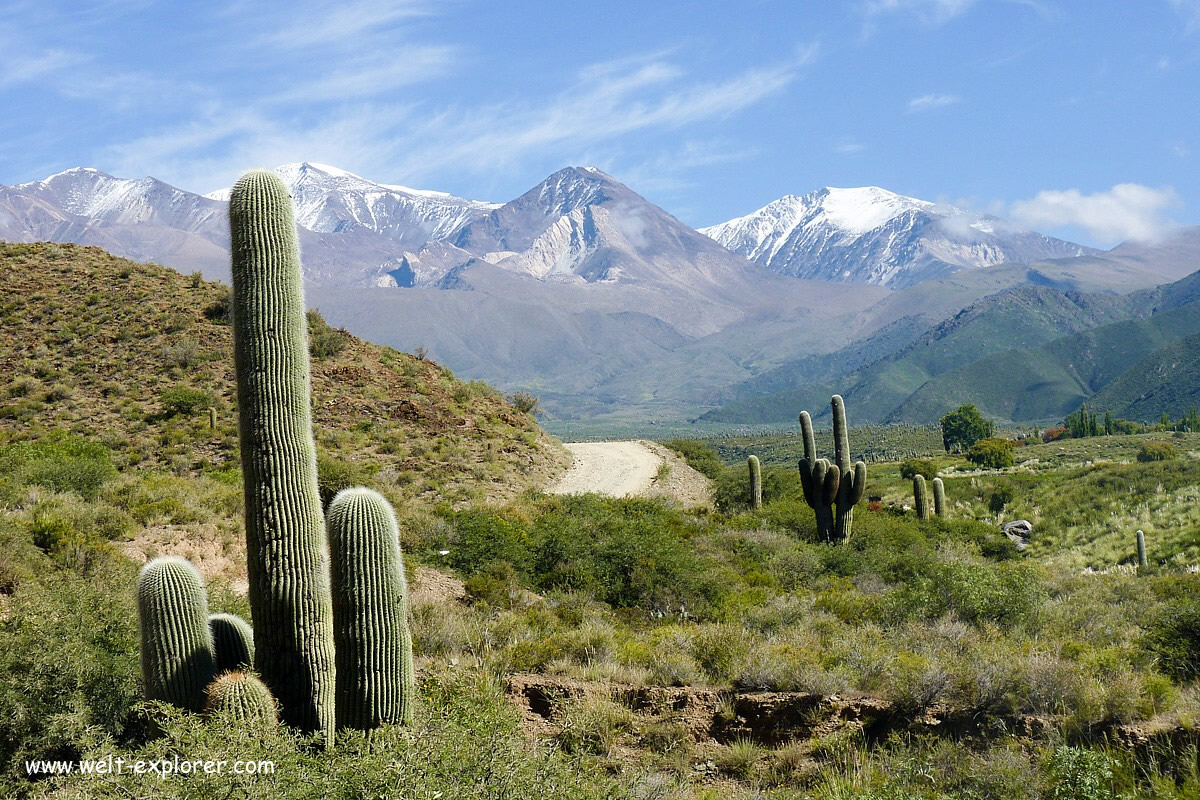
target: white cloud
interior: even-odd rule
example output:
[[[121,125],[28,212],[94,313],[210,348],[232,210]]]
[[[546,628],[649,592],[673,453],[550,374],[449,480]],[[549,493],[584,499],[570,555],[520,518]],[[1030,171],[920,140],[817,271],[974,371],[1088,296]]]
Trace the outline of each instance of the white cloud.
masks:
[[[1168,210],[1179,203],[1179,197],[1171,187],[1156,188],[1130,183],[1116,185],[1106,191],[1084,194],[1077,189],[1040,191],[1034,198],[1013,202],[1010,213],[1014,219],[1033,228],[1050,229],[1069,227],[1081,228],[1098,241],[1114,244],[1127,239],[1150,240],[1158,238],[1173,225],[1165,216]]]
[[[849,156],[856,155],[862,152],[866,149],[866,145],[859,142],[850,141],[837,144],[834,148],[834,152],[839,155]]]
[[[915,17],[926,24],[941,24],[964,13],[974,5],[975,0],[869,0],[862,8],[869,17],[892,13],[906,13]]]
[[[939,108],[955,104],[961,101],[960,97],[954,95],[942,94],[928,94],[910,100],[908,104],[908,111],[912,113]]]

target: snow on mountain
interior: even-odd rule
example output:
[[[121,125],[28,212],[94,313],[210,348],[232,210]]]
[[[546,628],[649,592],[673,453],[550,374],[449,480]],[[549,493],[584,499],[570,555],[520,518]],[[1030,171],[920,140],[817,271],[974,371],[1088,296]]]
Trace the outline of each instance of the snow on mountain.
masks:
[[[297,225],[321,233],[341,232],[353,227],[363,227],[414,249],[428,241],[447,238],[468,222],[496,208],[498,204],[465,199],[446,193],[377,183],[336,167],[310,162],[284,164],[274,169],[288,187],[294,201]],[[229,189],[224,189],[204,195],[212,199],[228,201]]]
[[[1096,254],[1094,250],[1016,227],[998,218],[899,195],[877,187],[843,188],[827,187],[803,196],[787,195],[748,215],[700,230],[722,245],[778,273],[812,279],[867,283],[900,288],[955,271],[1011,263],[1029,264],[1040,260]]]

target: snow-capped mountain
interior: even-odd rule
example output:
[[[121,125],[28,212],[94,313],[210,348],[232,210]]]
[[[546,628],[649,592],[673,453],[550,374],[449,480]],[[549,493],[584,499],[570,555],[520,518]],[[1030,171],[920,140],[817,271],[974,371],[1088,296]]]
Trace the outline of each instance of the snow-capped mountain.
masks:
[[[342,232],[354,227],[363,227],[414,249],[428,241],[447,238],[468,222],[496,208],[499,204],[470,200],[445,193],[377,183],[336,167],[308,162],[281,165],[274,170],[288,186],[294,202],[297,224],[309,230],[321,233]],[[205,194],[210,199],[229,201],[229,188]]]
[[[703,291],[705,286],[730,290],[747,280],[763,281],[775,277],[714,243],[595,167],[571,167],[558,171],[516,199],[463,226],[451,239],[430,243],[419,252],[408,254],[407,264],[420,283],[442,285],[448,275],[457,282],[468,263],[485,263],[544,281],[686,287],[688,292]]]
[[[877,187],[841,188],[826,187],[803,196],[786,195],[751,214],[700,230],[726,247],[780,274],[821,280],[870,283],[898,289],[962,269],[972,269],[1005,263],[1028,264],[1048,259],[1095,255],[1098,251],[1019,228],[999,218],[899,195]]]

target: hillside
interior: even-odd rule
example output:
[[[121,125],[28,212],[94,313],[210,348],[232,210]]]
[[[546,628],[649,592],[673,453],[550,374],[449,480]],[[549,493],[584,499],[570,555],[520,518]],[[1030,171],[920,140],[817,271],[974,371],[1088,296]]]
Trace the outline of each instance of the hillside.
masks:
[[[1200,403],[1200,334],[1192,334],[1157,350],[1124,372],[1088,401],[1097,408],[1111,411],[1115,416],[1138,420],[1157,420],[1165,411],[1172,419],[1181,418]]]
[[[935,376],[966,366],[987,355],[1031,343],[1041,343],[1127,317],[1141,307],[1129,297],[1063,291],[1043,286],[1030,286],[990,294],[911,340],[911,321],[900,320],[877,335],[843,349],[835,356],[814,358],[783,366],[739,388],[740,399],[704,415],[704,419],[717,422],[761,423],[792,421],[804,409],[826,409],[828,395],[839,392],[854,402],[857,421],[868,422],[888,420],[897,408]],[[795,387],[762,395],[755,394],[762,386],[778,386],[786,381]],[[812,367],[808,375],[832,374],[834,379],[813,383],[802,370]],[[823,372],[839,363],[864,365],[855,370]],[[895,353],[885,354],[888,344],[901,347]],[[872,361],[870,355],[881,353],[885,356]],[[905,421],[926,421],[903,417]]]
[[[101,440],[113,449],[117,466],[155,465],[183,473],[222,473],[238,466],[231,330],[226,320],[228,288],[152,264],[140,264],[111,256],[98,248],[61,244],[0,244],[0,271],[6,288],[0,308],[0,439],[7,441],[62,429]],[[370,344],[327,326],[318,316],[310,320],[313,360],[314,426],[326,471],[371,474],[372,482],[397,497],[427,500],[504,499],[564,468],[569,459],[559,444],[541,432],[533,417],[510,406],[496,390],[479,382],[463,383],[435,362]],[[207,407],[216,408],[216,428],[210,431]]]
[[[1036,348],[1012,350],[995,354],[941,375],[925,384],[894,412],[890,421],[930,420],[963,403],[975,403],[986,414],[1001,420],[1047,420],[1061,418],[1155,351],[1184,337],[1200,332],[1200,303],[1195,302],[1145,318],[1129,320],[1062,338]],[[1123,390],[1103,405],[1119,416],[1116,398],[1127,393]],[[1125,385],[1131,389],[1144,381],[1131,377]]]

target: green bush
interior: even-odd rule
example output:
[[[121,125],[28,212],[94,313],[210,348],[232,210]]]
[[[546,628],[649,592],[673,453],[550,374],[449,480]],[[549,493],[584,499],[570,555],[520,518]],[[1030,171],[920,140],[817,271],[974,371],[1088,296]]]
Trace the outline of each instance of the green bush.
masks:
[[[994,432],[994,424],[982,416],[974,404],[964,405],[942,417],[940,421],[943,435],[943,445],[947,452],[969,449],[981,440],[992,436]]]
[[[1157,614],[1148,625],[1144,640],[1145,647],[1156,656],[1159,671],[1181,682],[1190,682],[1200,677],[1200,595],[1192,592],[1170,603]]]
[[[968,461],[981,467],[993,469],[1001,469],[1013,466],[1014,462],[1015,443],[1007,439],[993,437],[980,440],[968,451],[967,456]]]
[[[66,434],[55,434],[41,441],[17,443],[0,448],[0,474],[8,475],[18,484],[43,486],[58,492],[74,492],[89,500],[95,499],[103,485],[116,476],[117,472],[112,462],[110,450],[102,444]]]
[[[328,506],[338,492],[346,488],[367,485],[370,478],[370,472],[360,465],[318,452],[317,463],[318,487],[323,509]]]
[[[192,416],[218,404],[217,398],[210,392],[185,386],[176,386],[162,390],[159,397],[162,416],[166,418],[178,416]]]
[[[1052,781],[1052,788],[1048,796],[1054,800],[1116,800],[1117,796],[1113,789],[1114,775],[1111,760],[1104,752],[1062,745],[1053,752],[1048,765]]]
[[[309,348],[311,357],[315,360],[322,360],[334,357],[342,352],[347,345],[347,334],[343,331],[332,328],[323,318],[317,309],[310,309],[307,313]]]
[[[1137,455],[1137,461],[1144,463],[1166,461],[1174,460],[1177,455],[1176,449],[1171,443],[1167,442],[1153,441],[1142,445]]]
[[[931,460],[911,458],[902,462],[900,468],[900,473],[901,477],[907,480],[912,480],[916,475],[920,474],[928,480],[931,480],[936,477],[938,473],[936,465]]]
[[[539,398],[531,393],[526,391],[519,391],[508,396],[507,400],[517,411],[530,414],[536,415],[540,413]]]
[[[699,440],[691,439],[674,439],[662,443],[667,447],[683,457],[689,466],[711,479],[715,480],[720,477],[725,468],[717,452]]]

